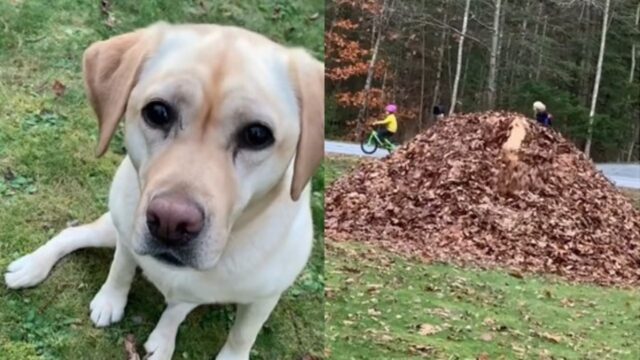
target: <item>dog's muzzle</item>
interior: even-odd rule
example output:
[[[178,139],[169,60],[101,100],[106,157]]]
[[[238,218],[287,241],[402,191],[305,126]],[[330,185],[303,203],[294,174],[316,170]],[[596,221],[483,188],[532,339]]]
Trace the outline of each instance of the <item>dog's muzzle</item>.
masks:
[[[188,265],[190,254],[193,250],[191,244],[201,233],[205,224],[205,215],[201,206],[185,196],[173,194],[164,194],[153,198],[148,205],[146,213],[146,224],[148,229],[147,244],[145,254],[150,255],[163,262],[177,266],[183,266]]]

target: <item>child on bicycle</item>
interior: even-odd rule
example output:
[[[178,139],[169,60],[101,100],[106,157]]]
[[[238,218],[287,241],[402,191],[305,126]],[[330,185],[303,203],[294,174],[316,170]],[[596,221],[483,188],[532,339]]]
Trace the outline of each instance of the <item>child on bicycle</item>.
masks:
[[[386,139],[390,140],[397,131],[398,126],[397,121],[395,114],[397,111],[397,106],[394,104],[390,104],[385,107],[386,117],[384,120],[374,122],[372,125],[384,125],[386,126],[382,129],[377,130],[377,135],[381,141],[385,142],[383,141]]]

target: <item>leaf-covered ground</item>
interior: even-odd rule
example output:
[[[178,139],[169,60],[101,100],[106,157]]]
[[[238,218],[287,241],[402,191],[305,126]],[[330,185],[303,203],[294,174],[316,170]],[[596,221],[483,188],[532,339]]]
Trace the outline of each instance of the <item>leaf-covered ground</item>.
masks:
[[[610,359],[635,360],[640,358],[640,332],[640,291],[575,284],[551,277],[523,276],[499,270],[491,271],[440,264],[427,264],[392,254],[379,247],[354,241],[336,243],[327,238],[326,253],[326,327],[328,351],[334,359],[563,359]],[[356,161],[345,159],[329,160],[324,163],[328,184],[356,165]]]
[[[4,269],[14,259],[37,248],[70,223],[91,221],[105,211],[109,183],[122,156],[122,136],[118,134],[108,155],[101,159],[94,158],[97,125],[83,92],[80,65],[82,52],[91,42],[160,20],[176,22],[213,22],[245,26],[288,44],[305,45],[322,59],[324,23],[324,0],[177,1],[163,0],[123,1],[71,0],[2,0],[0,4],[0,268]],[[124,355],[123,337],[131,332],[140,346],[152,330],[163,309],[163,298],[148,282],[138,277],[133,287],[123,322],[106,329],[94,329],[88,317],[89,302],[105,280],[112,255],[110,250],[87,250],[73,254],[64,259],[43,284],[33,289],[16,291],[0,286],[0,358],[22,360],[45,359],[122,359]],[[318,238],[310,264],[295,286],[288,291],[258,338],[254,354],[256,359],[299,359],[308,354],[321,354],[324,347],[322,208],[323,177],[321,173],[315,179],[314,210]],[[233,315],[233,307],[208,306],[194,310],[180,329],[175,359],[210,359],[223,344]]]

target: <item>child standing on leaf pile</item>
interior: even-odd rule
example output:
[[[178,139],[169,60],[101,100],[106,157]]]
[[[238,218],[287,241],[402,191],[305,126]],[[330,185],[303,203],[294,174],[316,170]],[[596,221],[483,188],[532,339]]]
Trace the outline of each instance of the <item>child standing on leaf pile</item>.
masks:
[[[533,110],[534,110],[537,122],[546,127],[551,127],[553,118],[552,115],[547,112],[545,104],[539,101],[535,101],[533,105]]]
[[[379,137],[380,141],[384,141],[386,139],[390,141],[392,137],[397,131],[398,128],[397,121],[395,114],[397,111],[397,106],[394,104],[390,104],[385,107],[386,117],[384,120],[374,122],[372,125],[382,125],[386,126],[383,129],[377,130],[377,136]]]

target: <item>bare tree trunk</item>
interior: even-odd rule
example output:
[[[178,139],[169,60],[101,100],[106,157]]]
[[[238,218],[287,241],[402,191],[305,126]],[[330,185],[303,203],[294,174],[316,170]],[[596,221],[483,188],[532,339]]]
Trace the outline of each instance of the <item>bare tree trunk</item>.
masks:
[[[584,35],[582,41],[583,44],[582,49],[582,54],[583,54],[581,62],[580,69],[582,75],[579,81],[579,86],[580,100],[584,102],[584,104],[589,104],[591,69],[591,57],[592,59],[590,42],[591,32],[591,7],[588,1],[585,5],[586,10],[585,13],[586,23],[583,30]]]
[[[425,86],[425,71],[426,49],[426,23],[422,28],[422,45],[421,49],[422,53],[421,62],[421,74],[420,95],[419,120],[418,126],[418,130],[421,131],[423,127],[424,115],[424,108]],[[423,0],[423,11],[426,11],[427,5],[425,0]]]
[[[541,74],[542,64],[543,54],[545,46],[544,45],[545,40],[548,21],[548,17],[546,16],[545,15],[543,25],[542,34],[539,46],[538,52],[538,62],[536,71],[536,75],[535,77],[536,81],[539,80]],[[541,6],[542,8],[542,4],[541,2]]]
[[[521,43],[517,52],[516,60],[519,64],[522,60],[524,53],[527,48],[527,30],[529,17],[525,16],[522,23],[521,30],[521,40],[520,38]],[[525,14],[529,14],[531,11],[531,7],[530,0],[528,0],[525,9]],[[516,76],[518,73],[516,71]]]
[[[538,46],[538,52],[540,49],[539,42],[540,44],[539,35],[539,29],[542,17],[543,17],[544,3],[540,1],[538,8],[538,15],[536,20],[534,23],[534,36],[533,38],[536,42]],[[531,80],[533,78],[534,72],[529,70],[528,74],[528,78]],[[533,68],[533,63],[530,63],[531,67],[532,70]],[[533,54],[531,54],[531,59],[533,56]],[[537,68],[536,71],[537,73]]]
[[[516,36],[513,37],[514,48],[516,48],[514,58],[506,64],[512,64],[513,67],[509,74],[507,94],[507,103],[510,107],[512,101],[517,82],[521,80],[520,75],[525,62],[525,53],[528,49],[527,37],[528,35],[527,30],[529,22],[529,15],[532,11],[531,6],[531,0],[528,0],[526,4],[524,13],[528,15],[523,18],[520,32],[519,43]],[[527,76],[526,72],[524,76]]]
[[[637,110],[638,115],[638,119],[633,127],[634,131],[630,143],[629,150],[627,156],[627,162],[631,162],[633,159],[633,155],[636,143],[636,142],[640,141],[640,111]],[[629,83],[632,84],[635,77],[636,58],[638,53],[636,43],[632,43],[631,65],[629,79]],[[640,0],[636,11],[635,22],[635,26],[638,30],[640,23]]]
[[[489,72],[487,84],[487,106],[490,110],[495,108],[496,90],[497,66],[499,49],[501,9],[501,0],[495,0],[495,6],[493,27],[492,34],[492,41],[490,57]]]
[[[445,49],[448,30],[446,29],[448,19],[447,15],[446,7],[444,11],[444,15],[443,24],[446,25],[442,29],[440,45],[438,51],[438,55],[436,77],[433,93],[431,108],[432,108],[438,105],[440,94],[441,81],[443,64],[444,60],[444,53]],[[445,0],[445,8],[448,1]]]
[[[499,89],[503,88],[500,86],[501,80],[505,73],[502,70],[503,48],[504,44],[503,37],[504,39],[505,16],[508,0],[504,0],[501,7],[500,24],[498,42],[498,46],[496,58],[497,67],[496,68],[496,87],[493,98],[494,98],[494,106],[501,107],[500,98],[501,92]],[[509,45],[511,37],[510,35],[509,38],[506,49],[507,58],[508,57],[509,49]]]
[[[364,98],[363,105],[360,110],[358,115],[357,128],[356,130],[358,134],[360,134],[365,117],[368,105],[368,99],[372,81],[375,66],[383,33],[383,28],[382,23],[383,19],[386,9],[388,0],[384,0],[383,6],[378,20],[378,32],[374,47],[372,53],[372,57],[370,63],[369,61],[367,76],[365,83],[364,93]]]
[[[461,82],[459,92],[459,97],[464,99],[465,93],[466,95],[465,90],[467,83],[467,79],[469,72],[468,72],[470,60],[471,56],[467,56],[469,57],[466,57],[464,68],[463,67]],[[471,45],[468,50],[469,54],[473,52],[473,45]],[[466,110],[462,109],[462,113]]]
[[[636,62],[637,54],[637,48],[635,40],[632,44],[631,55],[631,64],[629,78],[629,83],[632,83],[635,75]],[[638,6],[636,11],[635,22],[635,26],[637,29],[640,23],[640,3],[639,1]]]
[[[470,4],[470,0],[466,0],[465,9],[463,20],[463,25],[459,41],[458,48],[458,53],[456,67],[456,71],[452,94],[450,110],[449,111],[449,115],[452,115],[454,113],[457,100],[457,95],[459,83],[461,72],[463,51],[464,45],[464,39],[467,31],[467,27],[469,14]]]
[[[589,121],[587,139],[584,152],[588,158],[590,155],[592,140],[593,125],[595,113],[602,70],[603,61],[606,43],[606,39],[608,28],[610,4],[611,0],[606,0],[605,5],[601,37],[600,47],[596,72],[596,79],[595,79],[589,116]]]
[[[385,68],[385,70],[383,76],[381,88],[383,94],[382,97],[383,103],[387,103],[385,87],[386,87],[386,83],[387,79],[388,69]]]
[[[633,159],[633,155],[635,148],[635,146],[636,142],[640,142],[640,116],[637,122],[633,127],[633,133],[629,148],[626,161],[630,163]]]

